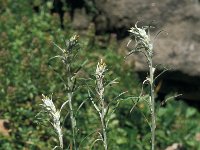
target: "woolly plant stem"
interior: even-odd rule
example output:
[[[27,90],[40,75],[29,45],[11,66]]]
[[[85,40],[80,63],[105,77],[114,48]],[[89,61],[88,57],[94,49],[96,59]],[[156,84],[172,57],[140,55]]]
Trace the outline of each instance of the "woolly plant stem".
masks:
[[[102,59],[101,62],[98,63],[96,71],[96,76],[97,88],[97,92],[99,96],[100,105],[100,109],[97,109],[97,110],[99,113],[100,118],[102,127],[102,134],[104,134],[100,136],[102,136],[103,146],[104,144],[104,149],[107,150],[108,148],[107,139],[107,135],[106,131],[107,127],[105,121],[105,117],[107,110],[106,105],[105,107],[104,92],[104,82],[103,84],[104,77],[104,73],[106,68],[106,64],[105,64]]]
[[[155,68],[153,67],[152,60],[152,56],[149,60],[149,65],[150,81],[150,103],[151,119],[151,140],[152,150],[156,149],[155,148],[155,137],[156,121],[155,106],[154,90],[154,72]]]
[[[72,102],[72,94],[70,93],[68,93],[69,104],[70,112],[70,117],[72,130],[72,134],[74,149],[76,150],[76,142],[75,131],[76,125],[73,111]]]
[[[105,109],[104,100],[105,99],[101,98],[102,105],[101,116],[100,115],[101,119],[102,129],[103,137],[103,141],[105,150],[109,149],[108,148],[107,143],[107,135],[106,131],[105,118],[105,111],[104,113]]]
[[[62,150],[64,148],[63,143],[63,137],[62,133],[59,133],[58,137],[59,135],[59,139],[60,147]]]
[[[151,127],[150,125],[151,131],[151,149],[154,150],[155,148],[155,138],[156,120],[155,105],[154,88],[154,75],[155,69],[153,66],[152,60],[153,58],[153,42],[151,42],[149,30],[151,26],[147,27],[138,28],[136,22],[135,27],[132,27],[129,31],[135,38],[136,43],[135,47],[129,54],[129,55],[133,53],[134,52],[140,52],[144,54],[147,60],[149,67],[149,77],[144,81],[149,81],[149,87],[150,85],[149,94],[149,105],[151,116]],[[148,28],[148,34],[146,31]],[[127,44],[129,45],[129,44],[131,41]]]
[[[73,146],[74,148],[72,149],[76,150],[76,139],[75,135],[76,125],[76,121],[74,116],[74,112],[72,104],[73,90],[72,92],[73,85],[71,81],[70,69],[70,65],[68,64],[67,63],[67,69],[68,75],[67,79],[68,81],[68,91],[69,89],[68,94],[69,105],[70,111],[70,117],[72,130]]]
[[[63,140],[62,127],[59,125],[61,124],[60,119],[60,115],[61,109],[59,110],[57,110],[52,100],[52,97],[50,98],[46,96],[45,97],[42,93],[43,99],[42,97],[43,104],[39,104],[42,106],[43,106],[44,111],[46,114],[47,112],[49,116],[52,121],[50,121],[51,124],[56,132],[58,136],[59,144],[59,146],[56,146],[52,149],[57,149],[55,148],[59,147],[63,150]]]
[[[104,94],[103,92],[99,91],[100,95],[99,96],[101,104],[101,110],[100,117],[102,126],[103,140],[104,149],[106,150],[108,149],[107,142],[107,135],[106,131],[105,118],[105,109],[106,111],[104,99],[103,93]],[[104,91],[103,83],[103,79],[101,76],[98,82],[99,86],[100,86],[99,89],[103,91]]]

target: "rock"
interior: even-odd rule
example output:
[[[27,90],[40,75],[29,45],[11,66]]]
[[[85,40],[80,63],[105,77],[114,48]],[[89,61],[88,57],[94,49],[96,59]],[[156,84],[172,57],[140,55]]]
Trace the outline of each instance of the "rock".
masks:
[[[157,65],[162,64],[160,65],[166,66],[171,69],[167,73],[160,78],[162,85],[159,92],[162,93],[168,93],[174,91],[184,94],[181,98],[185,99],[194,100],[200,100],[200,89],[198,88],[200,85],[200,17],[200,3],[197,1],[190,1],[184,0],[180,2],[176,0],[165,0],[159,3],[157,0],[148,2],[143,0],[139,1],[120,0],[116,2],[112,0],[106,3],[107,8],[101,7],[103,13],[107,18],[108,22],[110,22],[108,28],[112,29],[113,28],[125,28],[127,29],[134,25],[137,20],[141,20],[142,17],[145,21],[137,23],[140,27],[144,24],[153,20],[158,20],[160,23],[160,27],[155,30],[152,30],[152,38],[154,38],[156,33],[160,30],[164,30],[164,32],[159,35],[154,42],[154,64]],[[138,72],[143,73],[146,77],[147,66],[145,57],[142,55],[135,55],[130,56],[128,60],[134,63],[134,69]],[[127,38],[123,41],[127,44]],[[116,15],[118,11],[119,15]],[[165,35],[167,31],[168,35]]]
[[[9,126],[9,121],[4,119],[0,119],[0,134],[4,135],[5,136],[9,136],[9,131],[10,133]]]
[[[200,74],[200,66],[199,68],[200,60],[200,52],[199,50],[200,44],[191,37],[200,36],[200,34],[198,35],[197,35],[200,30],[200,27],[198,30],[198,26],[200,26],[200,23],[195,25],[194,23],[193,27],[197,30],[188,27],[192,25],[191,24],[183,22],[178,22],[180,23],[166,24],[164,30],[168,32],[168,36],[161,36],[157,39],[155,40],[154,49],[154,63],[157,64],[162,64],[168,66],[174,70],[180,71],[185,74],[187,74],[191,76],[199,76]],[[137,70],[140,71],[144,70],[145,66],[146,66],[145,61],[144,59],[141,59],[141,56],[136,58],[138,63],[136,67]]]
[[[90,23],[90,19],[88,15],[87,16],[86,12],[84,8],[80,9],[75,9],[73,16],[73,21],[72,23],[74,28],[76,29],[83,30],[83,29],[87,29]]]
[[[183,94],[180,98],[191,100],[200,100],[200,89],[198,88],[200,85],[200,48],[200,43],[196,41],[193,37],[199,36],[199,28],[198,30],[199,23],[193,25],[196,30],[187,26],[192,26],[187,23],[183,21],[179,23],[170,23],[166,24],[164,30],[168,32],[168,36],[161,35],[155,40],[154,45],[154,54],[153,61],[155,65],[168,66],[166,67],[170,69],[158,79],[162,81],[162,85],[158,92],[163,93],[177,92]],[[134,60],[134,68],[137,72],[144,73],[148,71],[148,66],[146,62],[144,55],[138,54],[133,54],[128,60]],[[159,73],[163,68],[158,68]],[[127,43],[127,39],[123,41]]]
[[[140,21],[137,26],[147,25],[153,21],[156,23],[152,23],[157,27],[150,32],[155,35],[159,30],[164,30],[168,33],[168,37],[163,32],[154,42],[155,51],[154,60],[155,65],[162,64],[172,69],[161,79],[166,81],[162,85],[161,92],[165,93],[170,91],[171,87],[174,86],[178,88],[178,92],[182,93],[186,99],[200,99],[200,89],[198,88],[200,85],[200,17],[200,0],[163,0],[162,2],[159,0],[116,0],[92,0],[93,6],[98,13],[93,16],[92,20],[94,21],[97,33],[103,33],[107,31],[111,33],[118,33],[118,40],[128,35],[127,31],[130,27],[134,26],[137,21]],[[74,19],[73,23],[75,27],[79,27],[84,28],[88,26],[87,16],[84,8],[75,10]],[[135,70],[139,72],[147,72],[146,62],[143,56],[134,55],[130,58],[134,60],[130,64],[134,63]],[[164,88],[169,85],[168,89]]]
[[[161,2],[158,0],[148,0],[150,1],[142,0],[107,0],[94,0],[94,7],[98,10],[99,14],[96,16],[97,24],[97,29],[102,31],[103,30],[115,30],[123,28],[128,29],[129,27],[134,25],[137,21],[141,21],[145,24],[152,22],[154,20],[158,21],[160,24],[160,26],[162,26],[169,22],[174,22],[178,21],[182,19],[189,20],[194,20],[199,18],[199,17],[198,13],[194,13],[199,10],[199,4],[198,0],[182,0],[181,2],[178,0],[164,0]],[[103,22],[101,22],[97,20],[101,20]]]
[[[200,133],[196,133],[195,140],[200,142]]]
[[[166,150],[183,150],[182,145],[183,144],[175,143],[165,149]]]
[[[142,21],[142,24],[147,24],[153,20],[157,20],[160,24],[158,29],[153,32],[155,33],[162,29],[168,33],[168,37],[161,34],[161,36],[155,40],[155,55],[154,60],[155,64],[164,64],[176,70],[188,75],[193,76],[200,76],[200,66],[199,68],[200,60],[200,9],[200,5],[199,1],[195,0],[182,0],[181,2],[177,0],[164,0],[161,2],[158,0],[149,0],[148,2],[144,0],[108,0],[96,0],[95,5],[96,9],[100,12],[96,19],[96,26],[97,30],[120,30],[122,27],[126,30],[135,25],[136,21]],[[136,64],[136,70],[140,71],[144,71],[146,65],[145,60],[138,57]]]

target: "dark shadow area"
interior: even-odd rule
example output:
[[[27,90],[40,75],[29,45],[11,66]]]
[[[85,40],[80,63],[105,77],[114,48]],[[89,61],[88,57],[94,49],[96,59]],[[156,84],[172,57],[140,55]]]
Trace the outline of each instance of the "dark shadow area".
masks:
[[[157,100],[163,101],[166,98],[167,94],[172,94],[174,93],[175,95],[182,94],[182,95],[175,98],[177,100],[183,100],[190,105],[195,107],[199,109],[200,111],[200,103],[198,102],[200,99],[200,77],[193,76],[189,76],[180,72],[181,71],[169,71],[158,77],[155,83],[156,86]],[[143,80],[146,78],[146,72],[138,72],[140,79]],[[159,73],[157,71],[156,75],[158,75],[161,71],[159,71]]]

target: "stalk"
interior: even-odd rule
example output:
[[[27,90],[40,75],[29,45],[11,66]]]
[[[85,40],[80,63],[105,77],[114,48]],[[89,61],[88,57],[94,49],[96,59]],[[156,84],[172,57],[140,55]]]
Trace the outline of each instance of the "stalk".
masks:
[[[99,108],[95,106],[95,107],[99,113],[100,118],[102,127],[102,139],[104,147],[105,150],[109,149],[108,148],[107,139],[107,132],[106,134],[107,127],[105,123],[105,115],[107,111],[107,109],[105,105],[104,94],[104,82],[103,84],[104,77],[104,73],[106,69],[106,65],[103,61],[102,59],[101,62],[98,63],[96,70],[96,76],[97,88],[97,92],[99,97],[100,103],[100,110]]]
[[[107,150],[108,149],[107,142],[107,135],[106,131],[105,118],[105,106],[103,97],[100,97],[102,103],[101,114],[101,119],[102,129],[103,137],[104,149]]]
[[[76,123],[73,112],[72,101],[72,96],[73,94],[72,93],[68,93],[69,106],[70,110],[70,117],[72,130],[72,134],[74,149],[76,150],[76,138],[75,133]]]
[[[74,150],[76,150],[76,137],[75,133],[76,129],[76,121],[74,116],[74,112],[72,104],[73,90],[72,92],[73,85],[71,81],[71,75],[70,68],[70,64],[67,64],[67,69],[68,75],[67,79],[68,87],[68,101],[69,101],[68,105],[69,103],[70,113],[71,126],[72,130],[72,137]]]
[[[70,40],[66,41],[67,50],[63,50],[65,60],[63,61],[66,66],[67,84],[67,90],[68,103],[70,111],[70,117],[72,132],[72,140],[73,142],[72,147],[74,150],[78,149],[76,147],[76,120],[74,114],[73,106],[72,104],[74,91],[75,81],[74,83],[75,77],[73,74],[74,74],[71,70],[71,64],[74,60],[73,59],[76,54],[77,50],[76,49],[78,45],[78,41],[77,41],[79,37],[78,35],[75,35],[71,37]]]
[[[63,137],[62,133],[59,133],[58,137],[59,136],[60,149],[61,148],[63,150],[64,146],[63,145]]]
[[[156,120],[155,106],[154,89],[154,75],[155,69],[153,66],[152,60],[153,58],[153,42],[151,41],[149,32],[150,26],[147,27],[147,26],[141,28],[137,27],[137,23],[136,22],[135,27],[132,27],[129,31],[131,34],[132,38],[135,37],[135,42],[136,42],[135,46],[131,52],[129,52],[128,56],[135,52],[140,52],[144,54],[147,60],[149,67],[149,76],[145,81],[145,82],[148,81],[150,87],[149,92],[149,97],[150,95],[149,101],[149,105],[151,116],[151,126],[150,124],[151,130],[151,150],[154,150],[155,148],[155,138]],[[148,34],[146,31],[148,28]],[[129,45],[131,41],[131,39],[128,44]]]
[[[62,105],[60,109],[61,110],[57,110],[52,100],[52,99],[49,98],[43,95],[43,99],[44,104],[40,104],[45,108],[45,112],[49,112],[49,115],[52,120],[51,124],[52,124],[58,135],[59,143],[60,146],[59,146],[62,150],[64,148],[63,139],[62,128],[60,124],[61,124],[60,118],[61,112],[64,106],[68,103],[70,111],[70,117],[72,132],[72,142],[73,140],[72,148],[75,150],[77,150],[76,145],[76,120],[74,114],[73,106],[72,103],[74,91],[76,77],[75,76],[73,71],[72,73],[71,64],[73,62],[76,55],[79,50],[78,44],[78,40],[79,36],[77,35],[75,35],[70,38],[70,39],[66,41],[66,49],[63,49],[56,44],[54,42],[54,44],[62,53],[51,58],[50,60],[57,58],[61,59],[62,62],[65,66],[66,71],[67,81],[64,80],[61,75],[59,75],[60,79],[64,82],[66,93],[67,91],[67,99]],[[54,149],[58,147],[58,146],[55,146]]]
[[[150,103],[151,119],[151,138],[152,150],[156,149],[155,148],[155,137],[156,121],[155,109],[155,105],[154,90],[154,68],[152,62],[152,56],[149,61],[149,65],[150,79]]]
[[[60,124],[61,124],[60,117],[60,113],[62,109],[62,108],[59,110],[56,108],[52,100],[52,97],[50,98],[46,96],[42,95],[44,97],[42,98],[43,104],[39,104],[43,107],[43,110],[40,112],[48,113],[48,115],[51,120],[50,122],[57,134],[58,135],[59,145],[60,148],[63,150],[64,146],[63,145],[63,139],[62,128]],[[55,150],[55,147],[59,147],[58,146],[55,146],[54,148]]]

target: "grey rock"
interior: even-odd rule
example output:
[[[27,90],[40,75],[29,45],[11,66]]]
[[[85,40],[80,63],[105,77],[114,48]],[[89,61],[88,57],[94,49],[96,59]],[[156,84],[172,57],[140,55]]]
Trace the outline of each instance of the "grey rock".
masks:
[[[97,30],[99,33],[103,33],[107,31],[113,32],[118,31],[127,31],[130,27],[134,26],[137,21],[139,21],[138,26],[147,25],[155,20],[158,23],[154,23],[156,28],[152,30],[152,38],[154,38],[154,35],[161,30],[164,30],[163,34],[160,34],[158,38],[154,42],[154,65],[162,64],[173,69],[168,72],[175,72],[165,77],[167,85],[169,80],[172,80],[172,85],[175,81],[179,81],[185,85],[185,89],[180,91],[184,94],[184,90],[187,91],[191,90],[191,92],[185,94],[188,99],[196,97],[196,99],[200,99],[200,54],[200,0],[147,0],[92,0],[97,13],[93,19]],[[132,61],[128,64],[134,64],[135,71],[143,72],[147,72],[147,67],[145,59],[142,55],[133,55],[128,59]],[[83,10],[79,11],[79,15],[75,14],[74,21],[74,26],[82,26],[82,22],[85,28],[87,25],[87,21],[83,19],[81,22],[81,20],[84,15],[87,18]],[[167,32],[168,36],[164,33]],[[119,47],[122,49],[122,46]]]
[[[84,30],[82,29],[87,29],[89,25],[91,20],[90,19],[88,15],[87,16],[86,12],[84,8],[80,9],[75,9],[73,16],[73,20],[72,24],[75,29]]]
[[[165,93],[171,92],[173,88],[179,93],[183,94],[182,98],[186,99],[195,100],[199,100],[200,96],[200,27],[200,2],[196,0],[163,0],[162,2],[157,0],[152,1],[138,0],[119,0],[117,1],[113,0],[105,1],[102,4],[99,0],[99,9],[101,10],[101,14],[106,18],[107,22],[102,22],[102,24],[107,24],[107,30],[118,29],[125,28],[126,30],[135,25],[136,21],[140,21],[137,26],[141,26],[147,24],[153,20],[157,20],[159,23],[156,28],[151,31],[152,35],[151,34],[152,39],[160,30],[165,30],[154,40],[154,64],[156,65],[160,64],[167,67],[171,69],[159,80],[162,80],[162,84],[160,92]],[[147,67],[146,61],[143,55],[135,55],[135,54],[128,58],[129,64],[133,64],[135,70],[139,72],[146,72],[148,68]],[[119,52],[123,51],[122,48],[126,49],[126,44],[121,44]],[[127,39],[126,39],[121,43],[127,43]],[[104,30],[106,29],[98,27],[99,30]]]
[[[97,22],[96,26],[98,30],[107,30],[118,29],[123,28],[128,29],[132,26],[138,21],[142,21],[142,24],[147,24],[154,20],[158,20],[160,24],[158,30],[154,30],[154,34],[160,30],[164,30],[169,34],[166,36],[161,34],[155,41],[155,51],[154,64],[164,64],[174,69],[182,72],[191,76],[200,76],[200,4],[198,0],[163,0],[162,2],[158,0],[148,0],[150,1],[142,0],[96,0],[95,3],[97,9],[101,12],[97,18]],[[145,60],[140,56],[135,58],[135,66],[136,70],[141,71],[145,71]]]
[[[155,41],[154,48],[155,46],[155,55],[154,60],[155,64],[164,64],[168,66],[191,76],[200,76],[200,2],[197,0],[163,0],[162,2],[158,0],[148,0],[150,1],[142,0],[95,0],[96,7],[100,13],[96,18],[96,24],[97,30],[110,30],[115,29],[115,30],[123,28],[128,29],[132,26],[138,21],[142,21],[142,24],[147,24],[156,19],[160,24],[158,29],[154,30],[154,34],[160,30],[164,30],[169,34],[166,36],[161,34]],[[140,57],[135,57],[136,61],[136,70],[140,71],[145,70],[145,60]]]
[[[172,145],[167,147],[165,150],[183,150],[183,148],[182,144],[178,143],[176,143],[172,144]]]

